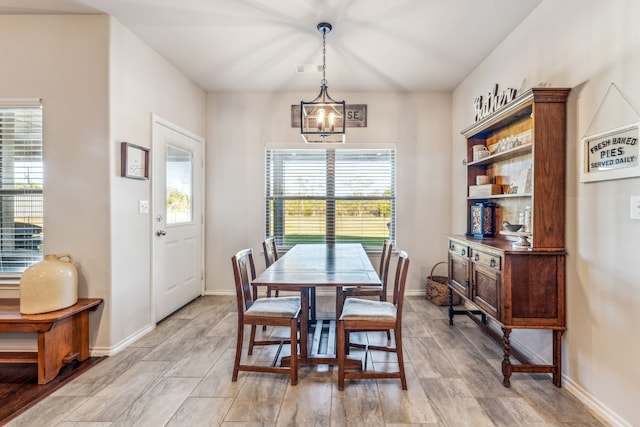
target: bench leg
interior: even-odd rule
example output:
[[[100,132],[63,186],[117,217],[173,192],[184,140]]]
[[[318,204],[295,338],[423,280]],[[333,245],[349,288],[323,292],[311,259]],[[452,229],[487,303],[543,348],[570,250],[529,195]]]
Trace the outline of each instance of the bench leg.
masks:
[[[49,331],[38,333],[38,384],[45,384],[56,377],[62,366],[75,360],[82,361],[86,360],[89,356],[89,318],[88,311],[85,311],[58,321],[53,324]]]

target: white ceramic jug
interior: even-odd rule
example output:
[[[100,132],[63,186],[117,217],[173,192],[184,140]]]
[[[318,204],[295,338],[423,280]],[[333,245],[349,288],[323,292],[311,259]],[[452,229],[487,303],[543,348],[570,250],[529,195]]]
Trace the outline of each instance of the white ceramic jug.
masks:
[[[70,254],[65,253],[45,255],[43,261],[35,264],[25,270],[20,278],[20,313],[25,314],[35,314],[58,310],[74,305],[78,298],[78,287],[77,272]]]

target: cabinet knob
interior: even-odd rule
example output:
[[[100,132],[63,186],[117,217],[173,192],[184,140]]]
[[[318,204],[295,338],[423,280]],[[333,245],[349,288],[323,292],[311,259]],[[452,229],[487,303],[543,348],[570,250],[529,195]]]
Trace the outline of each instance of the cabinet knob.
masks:
[[[491,258],[490,262],[490,266],[493,267],[495,267],[496,263],[496,260],[493,258]]]
[[[461,255],[465,256],[466,254],[466,250],[464,249],[461,250]]]
[[[449,249],[453,251],[454,249],[455,251],[455,245],[452,243],[451,242]]]
[[[474,259],[476,261],[480,260],[479,259],[479,255],[480,254],[476,253]]]

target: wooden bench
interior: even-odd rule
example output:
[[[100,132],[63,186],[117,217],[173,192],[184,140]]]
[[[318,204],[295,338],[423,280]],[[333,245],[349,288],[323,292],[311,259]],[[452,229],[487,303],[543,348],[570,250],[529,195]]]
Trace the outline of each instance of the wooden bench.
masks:
[[[79,299],[76,304],[68,308],[40,314],[20,314],[20,299],[0,299],[0,332],[27,333],[37,333],[38,343],[38,352],[0,352],[0,363],[33,363],[38,365],[38,384],[45,384],[56,377],[62,366],[75,360],[84,361],[89,357],[89,311],[95,311],[103,301],[100,297],[89,299]]]

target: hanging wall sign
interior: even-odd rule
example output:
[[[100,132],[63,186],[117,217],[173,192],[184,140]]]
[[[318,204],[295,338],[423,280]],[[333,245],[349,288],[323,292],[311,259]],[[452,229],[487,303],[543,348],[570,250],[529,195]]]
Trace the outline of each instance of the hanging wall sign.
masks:
[[[494,88],[485,95],[480,95],[474,100],[475,122],[477,122],[481,120],[497,110],[515,99],[518,89],[508,88],[499,93],[498,90],[498,84],[495,84]]]
[[[582,141],[582,165],[581,182],[587,182],[634,177],[640,176],[640,163],[638,158],[639,152],[638,145],[640,121],[632,124],[585,137]]]
[[[351,105],[347,104],[345,111],[346,118],[345,127],[367,127],[367,104],[353,104]],[[300,128],[300,104],[295,105],[291,105],[291,127],[296,128]]]

